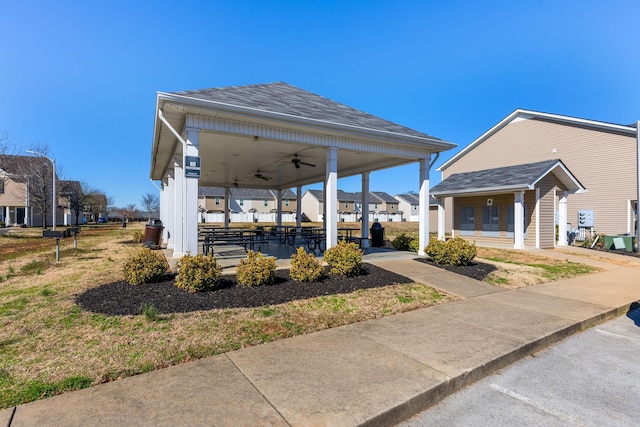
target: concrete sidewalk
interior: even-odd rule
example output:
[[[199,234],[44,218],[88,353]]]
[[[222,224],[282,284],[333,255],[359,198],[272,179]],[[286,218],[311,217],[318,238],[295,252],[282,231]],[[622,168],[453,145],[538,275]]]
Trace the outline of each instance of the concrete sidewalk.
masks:
[[[99,425],[103,427],[128,425],[171,426],[182,425],[321,426],[392,425],[409,417],[465,386],[525,356],[581,330],[628,311],[632,303],[640,300],[640,262],[616,255],[598,259],[589,259],[579,252],[543,251],[546,255],[606,266],[607,270],[596,274],[515,290],[503,290],[408,259],[369,259],[373,263],[459,296],[461,300],[453,303],[345,326],[262,345],[172,367],[27,404],[0,412],[0,425],[23,426],[78,426]]]

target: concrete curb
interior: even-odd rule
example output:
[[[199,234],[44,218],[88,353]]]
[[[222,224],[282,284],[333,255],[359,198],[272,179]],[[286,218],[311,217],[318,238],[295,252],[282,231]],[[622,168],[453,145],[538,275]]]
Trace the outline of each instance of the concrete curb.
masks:
[[[445,398],[478,381],[534,353],[542,350],[567,338],[572,335],[622,315],[630,310],[627,304],[560,329],[534,341],[523,345],[465,373],[424,391],[407,401],[399,405],[373,417],[358,426],[363,427],[377,427],[383,425],[395,425],[423,411],[436,404]]]

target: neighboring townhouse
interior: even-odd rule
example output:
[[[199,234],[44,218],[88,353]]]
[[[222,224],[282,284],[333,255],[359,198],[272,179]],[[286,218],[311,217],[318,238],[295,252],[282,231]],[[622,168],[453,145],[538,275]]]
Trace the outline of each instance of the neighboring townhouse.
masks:
[[[394,197],[398,203],[399,214],[402,215],[402,221],[417,222],[419,221],[419,196],[416,194],[409,193],[407,194],[399,194]],[[431,202],[429,208],[429,233],[436,233],[438,224],[437,221],[438,209],[438,205],[435,199],[431,198]]]
[[[440,198],[445,220],[441,232],[447,231],[478,241],[512,244],[516,247],[552,247],[556,244],[566,244],[566,231],[577,233],[578,238],[587,238],[595,233],[614,234],[634,233],[637,186],[637,159],[636,155],[637,133],[635,125],[621,125],[525,110],[516,110],[440,167],[443,181],[432,189],[432,195]],[[518,217],[524,218],[519,224]]]
[[[235,188],[229,190],[229,207],[232,222],[275,222],[275,215],[277,211],[277,192],[272,190],[258,189]],[[201,221],[210,222],[224,222],[225,192],[224,188],[218,187],[198,187],[199,204],[201,215]],[[297,211],[297,196],[292,190],[288,189],[282,192],[281,206],[283,214],[290,218],[284,218],[285,222],[291,220]]]
[[[377,221],[383,222],[392,221],[402,221],[402,215],[399,209],[399,204],[397,200],[384,192],[369,192],[369,218],[370,222]],[[341,190],[337,190],[338,206],[338,221],[343,222],[356,222],[361,220],[362,210],[362,193],[358,192],[346,192]],[[323,196],[322,190],[307,190],[302,197],[302,213],[311,221],[322,221],[324,213]]]
[[[50,203],[52,189],[51,176],[51,164],[48,159],[41,157],[0,155],[0,222],[6,226],[22,225],[27,226],[42,226],[42,214],[38,200],[45,201],[48,197]],[[50,207],[47,212],[47,225],[51,224],[52,213]],[[62,219],[62,210],[58,209],[56,222],[60,223]]]
[[[360,208],[361,202],[360,193],[351,193],[340,190],[337,191],[338,222],[355,222],[359,220],[361,211]],[[322,222],[324,215],[324,196],[322,190],[307,190],[302,197],[302,209],[303,219],[316,222]]]

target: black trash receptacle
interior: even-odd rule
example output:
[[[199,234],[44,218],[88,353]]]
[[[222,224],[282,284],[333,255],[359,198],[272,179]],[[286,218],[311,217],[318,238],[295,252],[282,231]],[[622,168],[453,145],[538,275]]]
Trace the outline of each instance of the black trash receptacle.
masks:
[[[152,249],[156,249],[160,247],[160,241],[164,227],[162,225],[162,221],[158,219],[152,219],[149,224],[145,225],[144,245]]]
[[[385,245],[384,238],[384,229],[379,222],[374,222],[370,229],[371,239],[371,245],[374,247],[381,247]]]

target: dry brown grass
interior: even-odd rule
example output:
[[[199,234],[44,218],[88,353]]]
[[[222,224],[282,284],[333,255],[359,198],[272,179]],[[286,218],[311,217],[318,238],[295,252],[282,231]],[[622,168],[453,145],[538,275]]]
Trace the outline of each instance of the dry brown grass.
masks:
[[[74,303],[75,296],[90,288],[122,279],[122,265],[129,255],[140,246],[131,243],[133,233],[144,226],[136,224],[124,229],[111,226],[85,228],[79,236],[77,252],[72,249],[73,239],[62,240],[61,262],[54,262],[55,240],[36,240],[43,245],[33,250],[34,239],[13,238],[11,252],[22,241],[28,249],[0,265],[0,407],[6,407],[52,394],[41,392],[48,386],[75,377],[81,377],[94,384],[244,347],[341,325],[443,303],[454,299],[422,284],[395,285],[341,295],[333,295],[260,308],[216,310],[159,316],[156,320],[149,320],[143,314],[135,316],[106,316],[84,311]],[[3,253],[9,253],[9,246],[0,246],[0,257]]]

